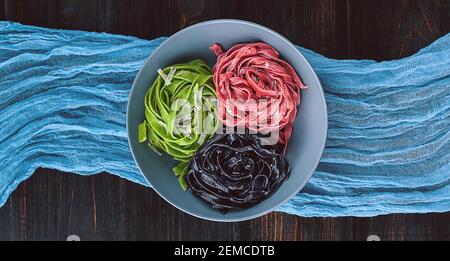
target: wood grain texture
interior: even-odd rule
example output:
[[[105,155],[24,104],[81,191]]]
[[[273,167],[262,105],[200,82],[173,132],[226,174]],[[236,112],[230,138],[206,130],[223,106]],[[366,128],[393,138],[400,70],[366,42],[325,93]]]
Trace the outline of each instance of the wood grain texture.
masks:
[[[74,29],[124,34],[149,39],[161,36],[167,36],[189,25],[206,20],[221,18],[237,18],[257,22],[278,31],[295,43],[333,58],[351,58],[385,60],[395,59],[413,54],[436,39],[450,32],[450,0],[382,0],[376,1],[362,0],[226,0],[90,0],[0,0],[0,19],[16,21],[26,24],[56,28]],[[302,218],[275,212],[251,221],[227,224],[203,221],[185,214],[172,207],[151,190],[107,174],[88,177],[66,174],[53,170],[39,169],[31,179],[23,183],[13,194],[5,206],[0,209],[0,240],[65,240],[68,235],[76,234],[83,240],[365,240],[371,234],[379,235],[382,240],[450,240],[450,213],[418,215],[393,215],[370,218]]]
[[[16,190],[9,201],[0,211],[0,240],[64,240],[70,235],[78,235],[83,240],[288,240],[365,240],[371,234],[379,235],[382,240],[449,240],[450,214],[404,215],[393,215],[370,218],[302,218],[275,212],[251,221],[227,224],[204,221],[182,213],[172,207],[151,190],[134,184],[114,176],[105,174],[89,177],[82,177],[52,170],[42,169]]]
[[[349,9],[349,31],[350,57],[359,59],[368,58],[379,60],[396,59],[412,54],[421,48],[431,43],[437,38],[449,32],[450,16],[449,1],[443,1],[429,0],[425,1],[415,0],[400,1],[382,0],[380,1],[353,1]]]

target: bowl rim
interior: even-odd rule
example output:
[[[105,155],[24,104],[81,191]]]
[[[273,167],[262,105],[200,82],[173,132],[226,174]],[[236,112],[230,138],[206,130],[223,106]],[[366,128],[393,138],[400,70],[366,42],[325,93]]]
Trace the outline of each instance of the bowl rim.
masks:
[[[325,96],[321,82],[315,71],[309,62],[291,41],[279,33],[265,26],[249,21],[237,19],[215,19],[194,24],[176,32],[159,45],[148,57],[140,68],[133,82],[127,102],[126,121],[126,129],[128,142],[133,159],[137,166],[141,174],[155,192],[162,198],[171,205],[185,213],[203,220],[228,223],[233,222],[238,222],[250,220],[260,217],[276,210],[290,200],[301,191],[313,175],[319,164],[325,148],[328,131],[328,111]],[[307,176],[297,189],[279,203],[268,209],[252,215],[238,218],[224,218],[213,218],[204,216],[194,213],[182,206],[178,206],[169,200],[156,188],[152,186],[142,169],[134,154],[133,147],[130,140],[129,118],[130,104],[130,99],[134,91],[135,91],[137,79],[143,74],[143,70],[152,59],[154,55],[158,50],[163,48],[169,39],[197,27],[224,22],[227,23],[236,23],[236,24],[252,26],[274,35],[282,40],[300,56],[304,60],[306,65],[318,83],[320,98],[325,107],[325,126],[322,140],[320,142],[320,155],[313,164],[315,167]]]

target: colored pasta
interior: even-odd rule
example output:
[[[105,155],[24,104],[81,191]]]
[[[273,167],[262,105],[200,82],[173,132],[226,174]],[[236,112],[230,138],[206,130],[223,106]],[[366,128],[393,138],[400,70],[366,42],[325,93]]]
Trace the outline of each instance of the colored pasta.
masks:
[[[214,208],[224,212],[235,209],[245,209],[257,204],[272,195],[289,176],[290,172],[290,166],[287,160],[277,146],[261,146],[258,136],[254,135],[227,134],[225,135],[219,135],[206,142],[194,156],[189,166],[189,170],[186,176],[187,182],[192,193],[201,198]]]
[[[215,85],[219,103],[218,110],[219,117],[225,125],[230,127],[241,126],[260,133],[267,133],[279,131],[279,142],[286,148],[292,133],[292,128],[297,112],[297,107],[300,103],[300,90],[306,88],[292,66],[280,58],[279,53],[272,47],[265,43],[249,43],[247,44],[238,44],[224,53],[220,45],[214,44],[210,48],[217,56],[217,62],[213,69]],[[264,99],[264,106],[261,106],[261,99]]]
[[[178,177],[181,185],[186,191],[187,186],[184,178],[188,163],[201,145],[215,134],[218,124],[215,100],[216,95],[213,84],[211,69],[203,62],[199,60],[195,60],[188,63],[174,65],[158,71],[159,75],[144,97],[145,105],[145,121],[139,125],[139,139],[141,143],[148,142],[149,146],[157,152],[164,151],[180,162],[173,170]]]

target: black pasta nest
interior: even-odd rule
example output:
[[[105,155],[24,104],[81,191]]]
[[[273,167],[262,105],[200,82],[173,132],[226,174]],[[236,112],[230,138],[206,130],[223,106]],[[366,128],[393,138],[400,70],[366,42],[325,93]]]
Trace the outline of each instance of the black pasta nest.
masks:
[[[244,209],[255,205],[267,198],[271,196],[290,175],[290,166],[286,158],[277,146],[261,145],[261,141],[259,137],[255,135],[245,134],[226,134],[216,136],[203,145],[191,160],[186,178],[189,187],[193,194],[201,198],[214,208],[224,212],[234,209]]]

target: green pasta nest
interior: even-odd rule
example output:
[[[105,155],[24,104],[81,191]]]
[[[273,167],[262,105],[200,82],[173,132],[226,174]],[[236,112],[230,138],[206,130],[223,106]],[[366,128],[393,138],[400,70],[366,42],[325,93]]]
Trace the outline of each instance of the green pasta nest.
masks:
[[[194,60],[188,63],[173,65],[159,71],[159,75],[148,91],[145,96],[145,121],[139,125],[139,143],[148,142],[149,146],[158,153],[163,150],[181,163],[172,169],[179,178],[180,184],[185,191],[187,186],[184,176],[187,171],[187,166],[192,157],[202,144],[215,135],[219,123],[216,108],[216,96],[211,69],[202,60]]]

